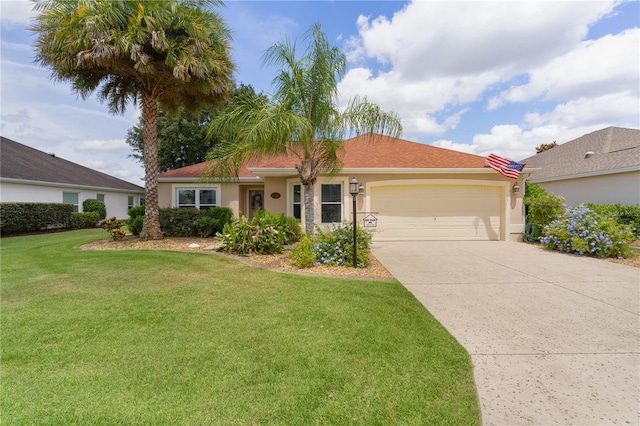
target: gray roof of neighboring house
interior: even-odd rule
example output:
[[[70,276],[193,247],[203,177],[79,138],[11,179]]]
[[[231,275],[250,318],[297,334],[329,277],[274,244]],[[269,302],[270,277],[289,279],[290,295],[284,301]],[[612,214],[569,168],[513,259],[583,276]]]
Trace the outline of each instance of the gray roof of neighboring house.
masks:
[[[0,137],[0,178],[5,179],[11,179],[68,185],[83,186],[110,189],[119,191],[144,192],[144,188],[134,184],[57,157],[19,143],[4,137]]]
[[[582,136],[520,161],[530,166],[542,169],[532,174],[531,178],[532,182],[557,180],[594,175],[616,173],[635,170],[640,170],[640,130],[616,127],[609,127]],[[592,155],[586,155],[589,151]]]

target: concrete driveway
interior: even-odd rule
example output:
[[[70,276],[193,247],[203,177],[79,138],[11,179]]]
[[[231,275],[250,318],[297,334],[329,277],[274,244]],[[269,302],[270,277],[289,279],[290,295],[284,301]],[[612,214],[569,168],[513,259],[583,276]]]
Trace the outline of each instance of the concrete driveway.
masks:
[[[551,252],[524,243],[506,242],[374,242],[372,248],[376,257],[449,331],[471,355],[484,425],[562,424],[569,425],[640,424],[640,270],[606,261]]]

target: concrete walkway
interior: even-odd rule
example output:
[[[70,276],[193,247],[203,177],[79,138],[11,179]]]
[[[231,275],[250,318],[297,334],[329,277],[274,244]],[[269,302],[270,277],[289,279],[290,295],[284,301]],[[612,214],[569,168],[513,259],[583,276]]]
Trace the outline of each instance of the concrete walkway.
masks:
[[[374,242],[372,248],[376,257],[449,331],[471,355],[484,425],[593,425],[620,424],[640,425],[640,269],[601,260],[551,252],[523,243],[507,242]]]

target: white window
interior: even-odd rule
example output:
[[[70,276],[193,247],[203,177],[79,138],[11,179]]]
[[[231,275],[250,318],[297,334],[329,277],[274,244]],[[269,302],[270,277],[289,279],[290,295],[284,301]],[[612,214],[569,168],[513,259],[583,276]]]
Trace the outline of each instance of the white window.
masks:
[[[293,184],[292,210],[292,214],[296,219],[301,220],[301,210],[302,212],[301,205],[302,207],[301,200],[301,184]]]
[[[134,198],[136,197],[130,195],[129,197],[128,195],[127,207],[128,205],[128,210],[134,207]]]
[[[217,190],[214,188],[179,188],[177,191],[177,206],[180,208],[194,208],[202,210],[208,209],[217,205]]]
[[[103,194],[97,194],[97,200],[102,201],[104,204],[105,200],[105,195]]]
[[[78,201],[79,197],[79,193],[63,192],[63,203],[68,203],[73,205],[74,206],[73,211],[78,213],[79,209]]]
[[[342,220],[343,203],[342,190],[342,184],[321,184],[321,223],[340,223]]]

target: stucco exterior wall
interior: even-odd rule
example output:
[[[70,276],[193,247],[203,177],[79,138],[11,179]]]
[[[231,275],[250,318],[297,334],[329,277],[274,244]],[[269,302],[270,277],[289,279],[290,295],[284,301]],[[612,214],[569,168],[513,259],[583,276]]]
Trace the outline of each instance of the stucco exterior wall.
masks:
[[[132,193],[116,192],[99,189],[92,189],[72,187],[35,185],[7,182],[0,182],[0,202],[31,202],[54,203],[63,203],[63,192],[78,193],[78,211],[82,212],[82,203],[87,199],[97,199],[97,194],[103,194],[107,212],[107,217],[115,216],[119,219],[124,219],[128,218],[128,196],[134,196],[134,205],[139,205],[140,193]]]
[[[612,204],[625,204],[640,205],[640,171],[613,174],[546,182],[538,182],[539,185],[548,192],[564,197],[567,205],[573,206],[577,206],[583,203]],[[530,180],[535,183],[535,178]]]

